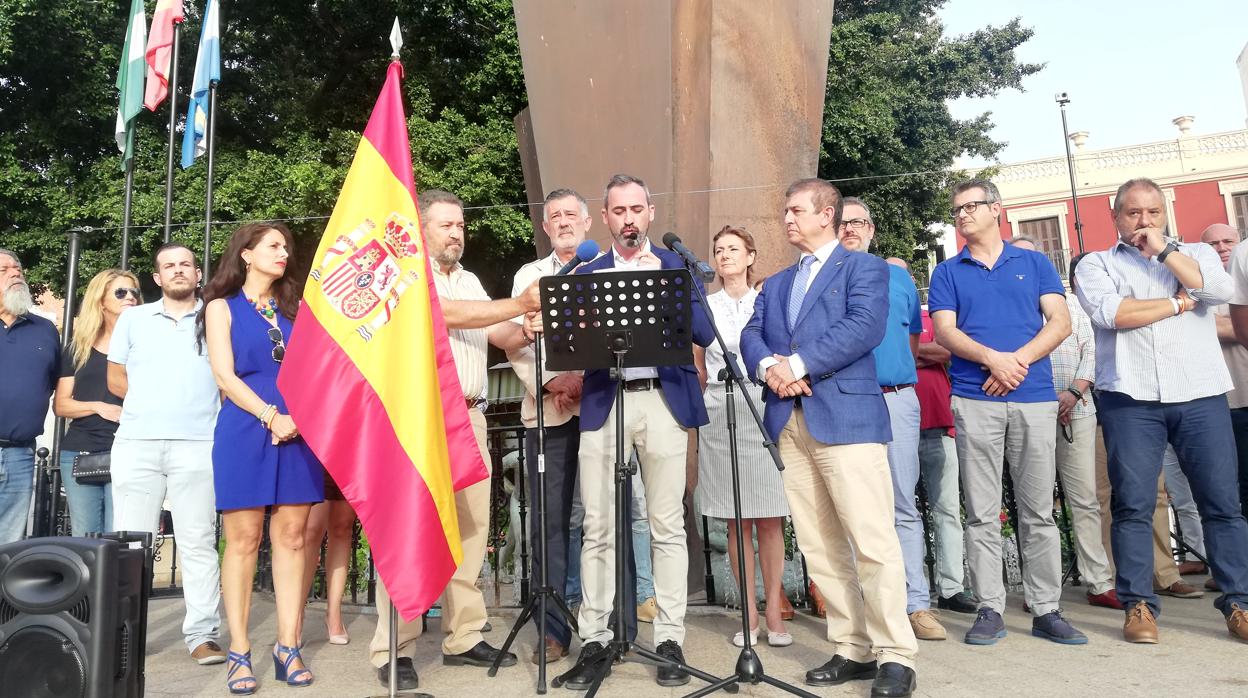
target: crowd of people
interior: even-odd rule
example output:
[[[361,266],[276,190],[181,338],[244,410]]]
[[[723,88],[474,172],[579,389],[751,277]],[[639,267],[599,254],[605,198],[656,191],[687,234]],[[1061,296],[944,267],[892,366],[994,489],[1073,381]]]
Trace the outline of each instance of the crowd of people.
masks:
[[[1248,247],[1230,225],[1212,225],[1195,244],[1169,238],[1163,194],[1150,179],[1126,181],[1112,203],[1118,239],[1106,250],[1080,255],[1061,271],[1025,237],[1003,239],[1000,195],[992,182],[974,178],[952,188],[950,214],[965,247],[933,270],[925,309],[905,260],[871,255],[876,229],[869,205],[821,179],[803,179],[784,192],[783,224],[798,263],[762,280],[755,275],[756,240],[740,226],[725,226],[711,240],[720,289],[692,308],[693,364],[622,369],[628,407],[617,435],[616,378],[601,370],[536,372],[534,344],[543,340],[538,281],[573,261],[592,224],[588,201],[570,188],[551,191],[541,209],[552,252],[516,271],[512,297],[495,300],[460,262],[466,242],[463,202],[448,191],[427,190],[418,197],[420,221],[465,403],[486,465],[487,345],[503,349],[526,389],[522,410],[529,467],[544,463],[546,488],[527,478],[548,517],[535,569],[576,613],[576,633],[555,603],[531,661],[558,661],[579,640],[580,654],[562,682],[579,691],[610,670],[613,602],[623,593],[628,640],[650,620],[660,687],[689,683],[683,652],[689,574],[684,501],[691,491],[706,517],[742,520],[742,541],[730,524],[728,548],[750,626],[730,642],[792,645],[782,574],[787,516],[824,610],[831,658],[803,677],[813,687],[871,678],[873,696],[908,696],[915,690],[918,641],[946,640],[941,610],[975,615],[964,643],[991,646],[1006,636],[1001,521],[1006,471],[1017,510],[1024,602],[1034,636],[1067,646],[1089,643],[1061,611],[1063,569],[1053,490],[1059,480],[1071,513],[1074,549],[1089,604],[1123,611],[1126,642],[1158,643],[1159,594],[1189,598],[1206,593],[1180,576],[1206,572],[1231,636],[1248,642],[1248,285]],[[315,679],[303,657],[304,609],[322,540],[328,531],[329,643],[350,642],[340,613],[354,512],[302,439],[276,384],[301,292],[299,279],[286,272],[294,238],[280,222],[237,229],[206,286],[191,249],[167,243],[152,258],[160,299],[141,305],[138,277],[122,270],[103,270],[87,284],[70,346],[62,357],[56,326],[36,315],[18,255],[0,249],[0,360],[0,543],[20,539],[28,518],[34,454],[50,398],[56,414],[70,420],[59,456],[73,533],[155,529],[167,499],[183,563],[186,649],[198,664],[226,663],[228,691],[246,695],[259,689],[248,632],[253,575],[268,510],[278,635],[272,651],[276,680],[303,687]],[[464,557],[442,598],[443,663],[514,666],[518,658],[486,643],[487,609],[477,582],[486,552],[490,499],[487,480],[455,494]],[[601,213],[612,247],[575,273],[684,268],[684,259],[649,240],[655,207],[641,178],[617,174],[606,185]],[[616,589],[614,465],[617,441],[635,461],[633,532],[649,540],[629,557],[626,579],[649,578],[647,589]],[[726,413],[747,414],[750,402],[764,405],[764,426],[786,465],[781,473],[748,419],[737,431],[738,491],[734,493]],[[370,661],[389,686],[389,596],[380,583]],[[417,620],[398,628],[397,689],[415,689]],[[1179,513],[1185,542],[1209,561],[1178,566],[1171,550],[1170,499]],[[928,503],[936,558],[929,578],[925,563],[925,525],[915,500],[921,488]],[[85,475],[84,456],[109,453],[111,482]],[[226,543],[220,567],[213,536],[219,511]],[[219,645],[222,596],[229,629],[228,651]],[[725,389],[732,373],[749,379],[744,392]],[[760,573],[765,596],[761,614],[755,588]],[[686,470],[690,447],[697,448],[696,471]]]

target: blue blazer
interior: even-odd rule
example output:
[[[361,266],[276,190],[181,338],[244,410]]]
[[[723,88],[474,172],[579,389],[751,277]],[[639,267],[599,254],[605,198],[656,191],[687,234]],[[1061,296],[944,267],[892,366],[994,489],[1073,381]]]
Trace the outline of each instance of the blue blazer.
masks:
[[[889,416],[877,379],[873,351],[884,337],[888,312],[888,267],[882,259],[860,252],[848,252],[838,245],[820,270],[806,294],[792,333],[789,329],[788,304],[797,268],[793,265],[769,278],[756,300],[754,314],[741,335],[741,348],[746,367],[756,379],[759,361],[774,354],[785,355],[800,354],[807,368],[813,396],[800,398],[808,428],[815,439],[824,444],[885,443],[892,440]],[[794,410],[794,399],[781,399],[773,391],[765,390],[765,425],[772,438],[776,440]]]
[[[690,365],[656,367],[664,396],[673,416],[680,425],[687,428],[701,427],[709,422],[695,365]],[[582,431],[595,431],[603,426],[614,402],[616,382],[611,379],[609,369],[586,370],[582,391],[580,425]],[[692,302],[693,322],[692,332],[695,343],[704,347],[714,342],[714,334],[702,303]],[[609,247],[606,253],[577,269],[579,274],[614,268],[614,253]],[[661,260],[661,269],[684,268],[683,260],[675,253],[661,249],[652,243],[651,252]],[[701,280],[694,278],[700,290],[705,290]]]

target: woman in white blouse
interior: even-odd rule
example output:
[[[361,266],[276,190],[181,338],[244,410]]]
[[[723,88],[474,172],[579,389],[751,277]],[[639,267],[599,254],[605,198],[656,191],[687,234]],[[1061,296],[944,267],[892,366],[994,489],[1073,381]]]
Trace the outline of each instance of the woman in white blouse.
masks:
[[[737,419],[737,444],[744,542],[746,585],[737,580],[749,612],[752,643],[758,638],[759,628],[755,589],[754,532],[758,540],[758,557],[765,587],[767,639],[770,646],[781,647],[793,643],[784,626],[784,616],[791,617],[791,609],[785,597],[782,580],[784,557],[783,520],[789,513],[780,474],[763,445],[763,436],[750,417],[746,400],[761,406],[761,388],[746,380],[746,392],[734,391]],[[734,517],[730,453],[726,423],[725,379],[719,375],[726,365],[721,348],[716,344],[694,354],[705,385],[704,395],[711,423],[699,431],[699,478],[696,496],[702,515],[729,520]],[[740,333],[751,318],[758,293],[753,287],[752,270],[757,251],[752,235],[742,228],[726,226],[713,237],[713,255],[723,288],[707,298],[708,306],[730,352],[737,354],[736,365],[743,376],[749,376],[739,357]],[[728,522],[728,550],[734,575],[738,574],[735,524]],[[743,634],[738,631],[732,641],[738,646],[744,646]]]

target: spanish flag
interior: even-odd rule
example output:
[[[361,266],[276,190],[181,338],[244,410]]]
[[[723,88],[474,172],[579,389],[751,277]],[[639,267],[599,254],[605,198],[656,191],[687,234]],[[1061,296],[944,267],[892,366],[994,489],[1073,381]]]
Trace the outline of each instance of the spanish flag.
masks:
[[[277,384],[301,433],[357,512],[370,541],[376,566],[399,614],[411,621],[433,606],[462,559],[454,493],[489,476],[475,440],[458,380],[419,222],[409,143],[400,90],[402,67],[397,61],[392,63],[315,257]]]
[[[171,68],[172,47],[176,30],[175,25],[183,22],[185,18],[183,10],[182,0],[158,0],[153,15],[145,54],[148,67],[144,100],[144,107],[154,112],[168,94]]]

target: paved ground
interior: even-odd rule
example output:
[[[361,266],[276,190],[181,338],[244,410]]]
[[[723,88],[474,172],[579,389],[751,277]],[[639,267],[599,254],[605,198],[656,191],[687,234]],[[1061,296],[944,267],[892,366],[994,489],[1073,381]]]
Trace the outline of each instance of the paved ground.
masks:
[[[1248,695],[1248,647],[1231,639],[1210,595],[1198,600],[1164,599],[1161,645],[1130,645],[1121,641],[1121,613],[1087,606],[1081,588],[1066,589],[1067,616],[1092,639],[1086,647],[1065,647],[1030,637],[1030,621],[1021,611],[1021,597],[1012,596],[1006,619],[1010,635],[995,647],[975,648],[958,641],[972,617],[950,613],[943,616],[952,638],[948,641],[922,643],[918,671],[920,696],[1127,696]],[[257,671],[261,674],[260,694],[298,698],[361,697],[384,693],[367,661],[367,646],[376,617],[364,612],[349,615],[350,645],[326,645],[322,609],[310,609],[306,653],[317,680],[310,689],[292,690],[272,680],[272,658],[257,657]],[[151,696],[226,696],[223,667],[198,667],[187,658],[181,639],[182,602],[178,599],[162,599],[151,602],[147,666],[147,694]],[[439,639],[433,633],[420,639],[416,663],[423,690],[436,696],[468,698],[534,696],[537,668],[525,660],[532,648],[533,631],[525,629],[518,644],[522,662],[490,679],[483,669],[441,666]],[[692,664],[721,676],[733,667],[738,651],[728,640],[738,626],[736,616],[726,609],[691,606],[685,655]],[[828,652],[822,622],[800,612],[789,628],[797,642],[784,649],[759,648],[766,669],[778,679],[800,683],[805,670],[826,661]],[[631,664],[616,669],[599,694],[607,698],[682,695],[697,687],[697,681],[682,690],[659,688],[653,681],[653,668]],[[275,637],[272,600],[258,594],[250,622],[258,649]],[[501,644],[517,611],[505,608],[491,618],[495,629],[487,637],[495,645]],[[867,696],[869,681],[832,689],[811,689],[815,694],[833,696]],[[781,696],[782,692],[767,686],[746,686],[740,696]],[[566,659],[552,666],[558,672],[571,666]],[[563,689],[548,689],[552,695],[574,695]],[[642,640],[649,641],[649,627],[643,625]]]

